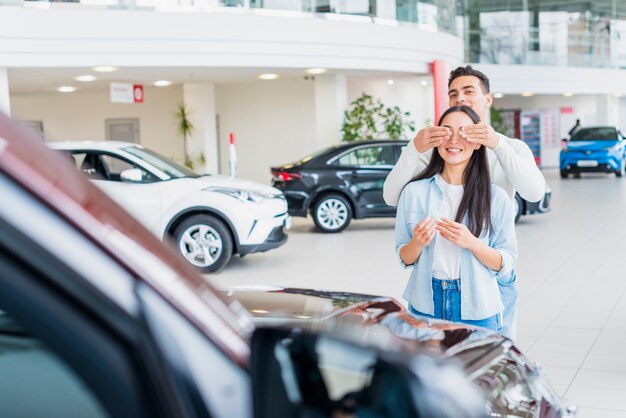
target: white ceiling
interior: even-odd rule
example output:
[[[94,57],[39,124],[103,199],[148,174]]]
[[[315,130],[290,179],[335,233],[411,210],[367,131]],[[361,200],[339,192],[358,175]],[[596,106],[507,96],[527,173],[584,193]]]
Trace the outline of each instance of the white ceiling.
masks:
[[[9,88],[11,94],[25,94],[30,93],[55,92],[59,86],[72,86],[81,91],[109,89],[109,82],[125,82],[141,84],[147,86],[158,80],[167,80],[175,84],[200,82],[233,83],[258,81],[258,75],[265,73],[277,73],[283,78],[292,78],[310,76],[304,69],[284,68],[219,68],[195,67],[181,68],[177,67],[161,68],[153,68],[127,67],[111,73],[97,73],[86,67],[75,68],[8,68]],[[418,74],[392,73],[358,70],[329,71],[329,73],[341,73],[353,77],[384,78],[402,78],[419,76]],[[75,77],[88,74],[96,77],[97,81],[87,82],[75,81]]]

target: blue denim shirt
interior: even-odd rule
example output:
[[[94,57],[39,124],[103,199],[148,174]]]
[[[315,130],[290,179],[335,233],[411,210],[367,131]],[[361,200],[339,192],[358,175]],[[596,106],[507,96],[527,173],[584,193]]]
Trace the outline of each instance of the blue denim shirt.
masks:
[[[488,318],[504,310],[499,293],[497,279],[507,277],[513,269],[517,258],[517,248],[514,224],[514,209],[511,199],[502,188],[492,184],[491,205],[491,217],[493,229],[488,235],[483,234],[479,239],[498,251],[502,257],[502,267],[500,271],[494,271],[483,264],[467,249],[461,249],[460,279],[462,292],[461,318],[465,320],[476,320]],[[436,181],[436,177],[409,183],[403,190],[398,204],[395,231],[396,252],[402,265],[406,268],[399,255],[400,249],[411,240],[413,228],[427,216],[434,218],[440,218],[439,210],[443,199],[443,193]],[[422,250],[420,256],[414,266],[408,283],[403,294],[404,298],[419,311],[429,314],[434,314],[433,292],[431,282],[433,275],[433,241]],[[437,233],[434,239],[441,239]]]

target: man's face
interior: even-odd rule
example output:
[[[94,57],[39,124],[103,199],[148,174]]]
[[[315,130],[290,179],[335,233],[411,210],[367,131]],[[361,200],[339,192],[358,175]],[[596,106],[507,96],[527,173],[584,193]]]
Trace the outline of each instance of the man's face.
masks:
[[[480,117],[482,122],[487,120],[488,111],[494,99],[490,93],[484,94],[480,80],[474,76],[462,76],[453,80],[450,85],[448,94],[450,107],[460,105],[470,106]]]

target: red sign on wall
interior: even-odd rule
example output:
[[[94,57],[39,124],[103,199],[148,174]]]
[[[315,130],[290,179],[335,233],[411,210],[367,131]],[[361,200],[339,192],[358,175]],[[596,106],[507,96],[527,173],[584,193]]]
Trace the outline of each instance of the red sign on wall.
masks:
[[[143,103],[144,101],[144,92],[143,85],[139,84],[134,84],[133,87],[133,95],[134,103]]]

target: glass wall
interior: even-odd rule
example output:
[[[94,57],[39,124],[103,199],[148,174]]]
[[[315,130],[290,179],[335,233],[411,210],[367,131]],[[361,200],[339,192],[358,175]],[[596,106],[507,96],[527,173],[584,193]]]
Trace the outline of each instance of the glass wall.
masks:
[[[466,54],[469,62],[504,64],[601,67],[610,68],[626,68],[626,0],[599,0],[575,2],[560,0],[463,0],[461,13],[464,17],[464,37],[466,41]]]

